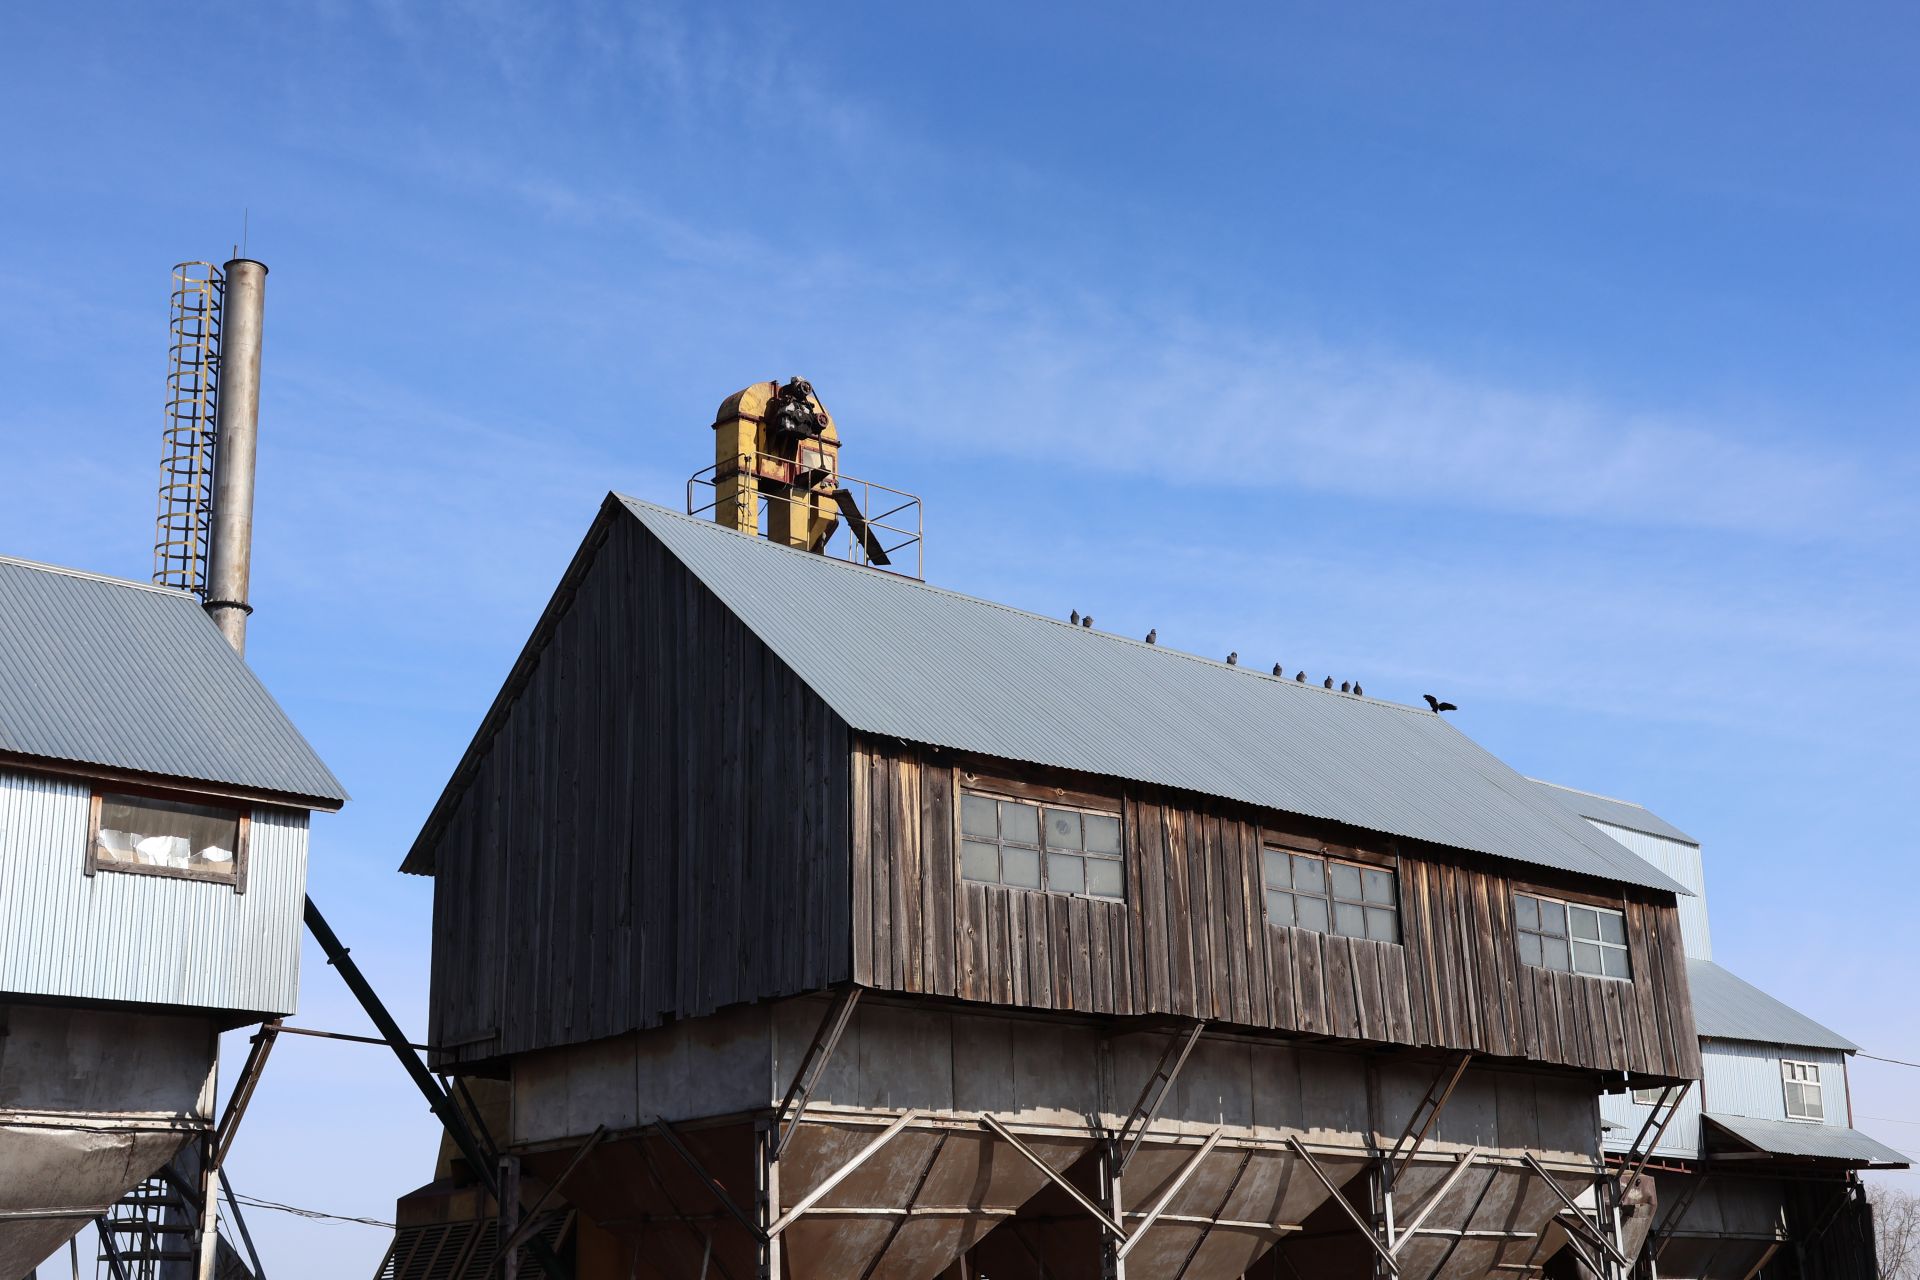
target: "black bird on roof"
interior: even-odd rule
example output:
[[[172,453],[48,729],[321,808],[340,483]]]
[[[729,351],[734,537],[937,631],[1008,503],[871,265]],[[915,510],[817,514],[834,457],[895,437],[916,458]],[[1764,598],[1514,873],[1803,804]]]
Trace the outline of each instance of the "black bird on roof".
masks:
[[[1361,685],[1356,681],[1353,687],[1353,691],[1356,696],[1364,696],[1364,695]]]
[[[1306,676],[1303,669],[1295,674],[1295,681],[1301,683],[1306,683]]]
[[[1272,666],[1272,675],[1278,678],[1283,677],[1283,667],[1281,663],[1277,662]]]
[[[1331,676],[1330,675],[1323,680],[1323,687],[1330,690],[1334,687]]]
[[[1084,616],[1081,620],[1082,627],[1090,629],[1094,620],[1091,614]]]
[[[1440,701],[1431,693],[1422,695],[1434,713],[1457,710],[1457,706],[1453,703]]]
[[[1238,665],[1238,657],[1237,650],[1229,654],[1226,659],[1226,665]]]
[[[1080,625],[1080,616],[1076,608],[1070,614],[1070,625]]]
[[[1339,687],[1342,693],[1347,693],[1351,692],[1351,684],[1347,681],[1342,681]]]
[[[1150,630],[1145,637],[1145,643],[1149,645],[1153,645],[1157,644],[1157,628]]]

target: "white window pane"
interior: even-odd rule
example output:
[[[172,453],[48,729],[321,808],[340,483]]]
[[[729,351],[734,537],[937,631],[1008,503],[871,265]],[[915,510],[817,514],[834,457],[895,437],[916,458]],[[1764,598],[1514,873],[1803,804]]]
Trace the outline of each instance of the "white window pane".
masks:
[[[1038,808],[1015,801],[1001,801],[999,805],[1002,836],[1003,840],[1033,845],[1038,845]]]
[[[1335,916],[1334,920],[1335,932],[1341,935],[1352,937],[1365,937],[1364,911],[1361,907],[1345,903],[1336,903],[1334,908]]]
[[[962,833],[992,839],[997,836],[996,806],[994,801],[988,798],[974,795],[964,795],[962,799]]]
[[[1572,949],[1573,959],[1573,971],[1585,974],[1598,975],[1603,974],[1603,965],[1601,959],[1601,948],[1596,944],[1585,942],[1575,942]]]
[[[1289,893],[1269,891],[1266,895],[1267,914],[1270,924],[1282,926],[1290,926],[1294,924],[1293,898]]]
[[[962,875],[969,880],[987,883],[997,883],[999,879],[999,851],[995,845],[974,841],[962,841]]]
[[[1574,939],[1589,940],[1597,940],[1599,936],[1599,926],[1596,912],[1589,908],[1571,905],[1568,909],[1571,934]]]
[[[1368,906],[1366,910],[1366,936],[1374,941],[1391,942],[1397,941],[1397,914],[1394,910]]]
[[[1541,898],[1539,905],[1542,932],[1550,934],[1566,935],[1566,907],[1562,904]]]
[[[1081,893],[1085,891],[1086,878],[1084,861],[1079,857],[1048,853],[1048,889],[1063,893]]]
[[[1325,899],[1295,895],[1295,922],[1298,927],[1324,933],[1329,931],[1328,905]]]
[[[1290,885],[1288,862],[1288,856],[1283,852],[1269,849],[1263,851],[1263,873],[1264,883],[1267,888],[1285,889]]]
[[[1625,979],[1631,977],[1629,960],[1627,951],[1622,948],[1603,948],[1603,965],[1606,976]]]
[[[1049,809],[1046,813],[1046,841],[1048,849],[1061,850],[1078,850],[1084,847],[1081,826],[1081,815],[1077,812],[1065,810]]]
[[[1364,898],[1368,903],[1391,906],[1395,904],[1393,877],[1391,873],[1378,870],[1368,869],[1363,873],[1364,887]]]
[[[1351,901],[1361,900],[1360,873],[1358,867],[1342,864],[1330,864],[1329,871],[1331,876],[1333,896]]]
[[[1087,892],[1098,896],[1120,898],[1124,896],[1123,883],[1123,864],[1117,860],[1089,859],[1086,866]]]
[[[1523,932],[1517,935],[1517,944],[1520,957],[1524,964],[1539,966],[1542,962],[1541,940],[1537,934]]]
[[[1542,945],[1542,963],[1547,967],[1563,971],[1570,969],[1568,944],[1564,939],[1555,937],[1543,937],[1541,941]]]
[[[1540,926],[1539,903],[1537,899],[1527,895],[1515,894],[1516,921],[1520,929],[1538,930]]]
[[[1601,940],[1623,945],[1627,942],[1624,919],[1621,914],[1609,911],[1598,912]]]
[[[1293,869],[1293,888],[1307,892],[1324,894],[1326,890],[1325,865],[1320,859],[1297,855],[1292,857]]]
[[[1092,852],[1117,854],[1121,852],[1121,839],[1120,821],[1116,816],[1088,814],[1083,816],[1086,848]]]
[[[1003,849],[1002,872],[1002,882],[1010,886],[1029,888],[1040,887],[1039,856],[1037,851],[1009,846]]]

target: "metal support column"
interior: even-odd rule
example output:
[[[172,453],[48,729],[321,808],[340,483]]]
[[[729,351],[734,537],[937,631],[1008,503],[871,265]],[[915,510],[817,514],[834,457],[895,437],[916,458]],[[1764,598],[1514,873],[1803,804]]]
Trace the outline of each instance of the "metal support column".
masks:
[[[777,1116],[756,1123],[754,1136],[756,1177],[754,1215],[757,1234],[756,1243],[756,1280],[782,1280],[782,1240],[772,1229],[780,1216],[779,1160],[780,1135]]]

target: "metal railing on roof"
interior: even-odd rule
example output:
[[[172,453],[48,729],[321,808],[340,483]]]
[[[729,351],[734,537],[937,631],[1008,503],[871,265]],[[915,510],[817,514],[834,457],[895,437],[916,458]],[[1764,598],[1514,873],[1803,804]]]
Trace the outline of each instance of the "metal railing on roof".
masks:
[[[794,461],[765,453],[739,456],[723,464],[717,462],[694,473],[687,482],[686,512],[689,516],[714,518],[721,507],[720,485],[738,475],[747,477],[756,496],[755,528],[765,531],[774,504],[817,512],[820,498],[832,503],[839,520],[820,549],[821,553],[861,565],[924,578],[924,511],[919,495],[831,470],[800,470]],[[909,552],[913,563],[910,570],[901,562]]]

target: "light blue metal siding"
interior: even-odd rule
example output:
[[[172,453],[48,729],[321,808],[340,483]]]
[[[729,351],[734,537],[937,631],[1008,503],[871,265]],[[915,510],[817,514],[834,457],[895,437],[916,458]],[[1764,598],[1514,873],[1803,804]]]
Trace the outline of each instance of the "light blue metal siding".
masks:
[[[1678,909],[1685,951],[1690,958],[1711,959],[1710,927],[1701,847],[1695,845],[1589,818],[1594,827],[1687,888],[1694,896],[1678,898]]]
[[[1770,1120],[1787,1121],[1781,1062],[1786,1059],[1819,1065],[1825,1115],[1822,1124],[1844,1127],[1847,1123],[1847,1102],[1843,1053],[1829,1049],[1702,1039],[1702,1056],[1708,1110],[1714,1113]]]
[[[1631,1092],[1602,1095],[1600,1109],[1603,1120],[1613,1126],[1604,1134],[1604,1144],[1608,1150],[1625,1152],[1637,1136],[1654,1108],[1632,1102]],[[1689,1091],[1655,1151],[1657,1155],[1694,1159],[1700,1150],[1701,1109],[1700,1090],[1697,1082]]]
[[[0,556],[0,752],[55,762],[94,765],[286,796],[334,809],[345,799],[341,786],[247,665],[226,643],[193,595]]]
[[[881,736],[1165,786],[1614,881],[1679,892],[1674,881],[1602,834],[1428,710],[1322,689],[971,598],[887,573],[784,547],[629,498],[624,507],[853,728]]]
[[[1839,1161],[1876,1168],[1908,1168],[1912,1162],[1901,1152],[1857,1130],[1843,1126],[1808,1124],[1788,1121],[1762,1120],[1709,1111],[1705,1116],[1716,1150],[1722,1149],[1726,1137],[1716,1130],[1725,1130],[1742,1143],[1767,1153]]]
[[[309,819],[305,810],[253,808],[246,893],[218,884],[108,871],[84,875],[90,786],[31,773],[0,771],[0,994],[52,996],[269,1014],[291,1014],[296,1007]]]

